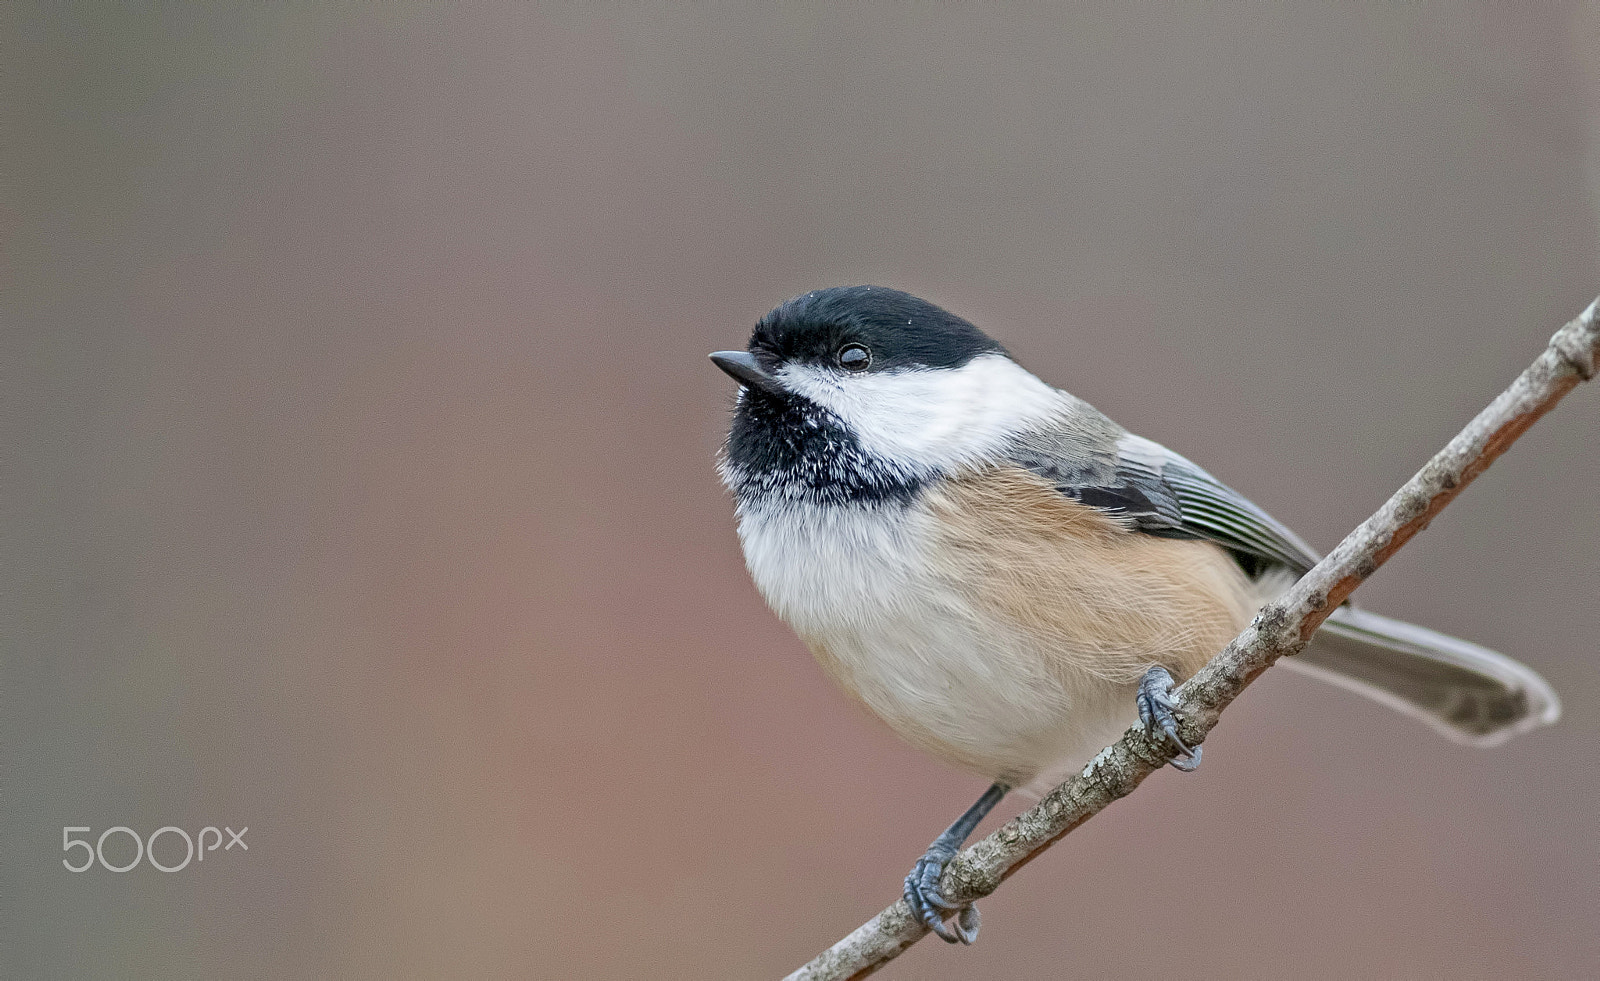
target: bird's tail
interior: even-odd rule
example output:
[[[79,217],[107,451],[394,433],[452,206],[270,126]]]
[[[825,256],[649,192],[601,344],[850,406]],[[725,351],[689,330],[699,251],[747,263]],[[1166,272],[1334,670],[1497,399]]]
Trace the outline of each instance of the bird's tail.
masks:
[[[1489,649],[1417,626],[1349,607],[1341,607],[1331,615],[1302,653],[1279,662],[1368,697],[1422,721],[1456,742],[1481,746],[1496,745],[1521,732],[1555,722],[1560,716],[1560,701],[1547,682],[1527,666]]]

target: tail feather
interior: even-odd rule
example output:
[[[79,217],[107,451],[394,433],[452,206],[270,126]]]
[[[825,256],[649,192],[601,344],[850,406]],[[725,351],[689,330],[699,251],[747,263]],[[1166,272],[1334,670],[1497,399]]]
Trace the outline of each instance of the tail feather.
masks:
[[[1560,701],[1547,682],[1527,666],[1483,647],[1404,622],[1344,606],[1330,616],[1304,652],[1280,663],[1363,695],[1424,722],[1455,742],[1481,746],[1496,745],[1519,733],[1555,722],[1560,716]]]

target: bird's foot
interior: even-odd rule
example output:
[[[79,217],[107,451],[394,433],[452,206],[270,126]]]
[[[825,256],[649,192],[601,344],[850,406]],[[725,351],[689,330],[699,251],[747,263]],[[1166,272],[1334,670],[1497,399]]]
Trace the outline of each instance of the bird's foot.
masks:
[[[1170,696],[1175,684],[1172,675],[1162,666],[1153,666],[1145,673],[1140,682],[1136,700],[1140,719],[1147,732],[1154,736],[1158,729],[1177,750],[1169,761],[1172,766],[1184,772],[1193,772],[1201,763],[1202,747],[1188,747],[1177,734],[1176,703]]]
[[[955,855],[957,849],[943,847],[936,842],[917,862],[905,880],[903,895],[914,916],[942,939],[950,943],[972,944],[976,941],[980,926],[980,915],[976,905],[954,903],[944,898],[939,890],[939,880],[946,865]],[[954,929],[945,923],[944,916],[950,910],[957,910]]]

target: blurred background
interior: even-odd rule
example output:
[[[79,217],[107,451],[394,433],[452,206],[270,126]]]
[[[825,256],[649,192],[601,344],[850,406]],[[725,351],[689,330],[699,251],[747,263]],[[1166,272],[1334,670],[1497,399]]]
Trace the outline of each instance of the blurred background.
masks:
[[[910,863],[983,784],[913,753],[834,691],[748,583],[714,465],[733,392],[704,354],[736,345],[774,303],[815,286],[870,282],[912,290],[977,321],[1038,373],[1201,463],[1326,549],[1380,503],[1600,291],[1600,15],[1576,4],[1305,5],[545,8],[7,5],[1,13],[5,260],[0,975],[18,978],[759,978],[787,973],[895,898]],[[1358,594],[1364,604],[1514,653],[1545,673],[1566,700],[1561,724],[1491,752],[1460,749],[1354,696],[1271,671],[1229,712],[1196,776],[1162,772],[990,897],[976,948],[920,943],[884,977],[1578,978],[1600,976],[1600,640],[1600,387],[1581,388]],[[247,844],[174,873],[63,870],[61,828],[248,826]]]

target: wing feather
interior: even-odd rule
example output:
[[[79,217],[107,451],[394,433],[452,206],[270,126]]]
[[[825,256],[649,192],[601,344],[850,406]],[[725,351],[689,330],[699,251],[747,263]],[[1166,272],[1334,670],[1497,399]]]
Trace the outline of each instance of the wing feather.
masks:
[[[1301,575],[1319,560],[1318,554],[1288,527],[1190,461],[1152,441],[1123,432],[1115,441],[1115,451],[1082,458],[1074,452],[1069,459],[1061,454],[1063,448],[1079,449],[1078,442],[1055,434],[1040,433],[1023,439],[1011,461],[1051,481],[1062,494],[1125,520],[1131,529],[1160,537],[1206,539],[1225,547],[1252,566],[1263,564],[1285,567]],[[1095,420],[1101,427],[1110,423],[1102,416]]]

